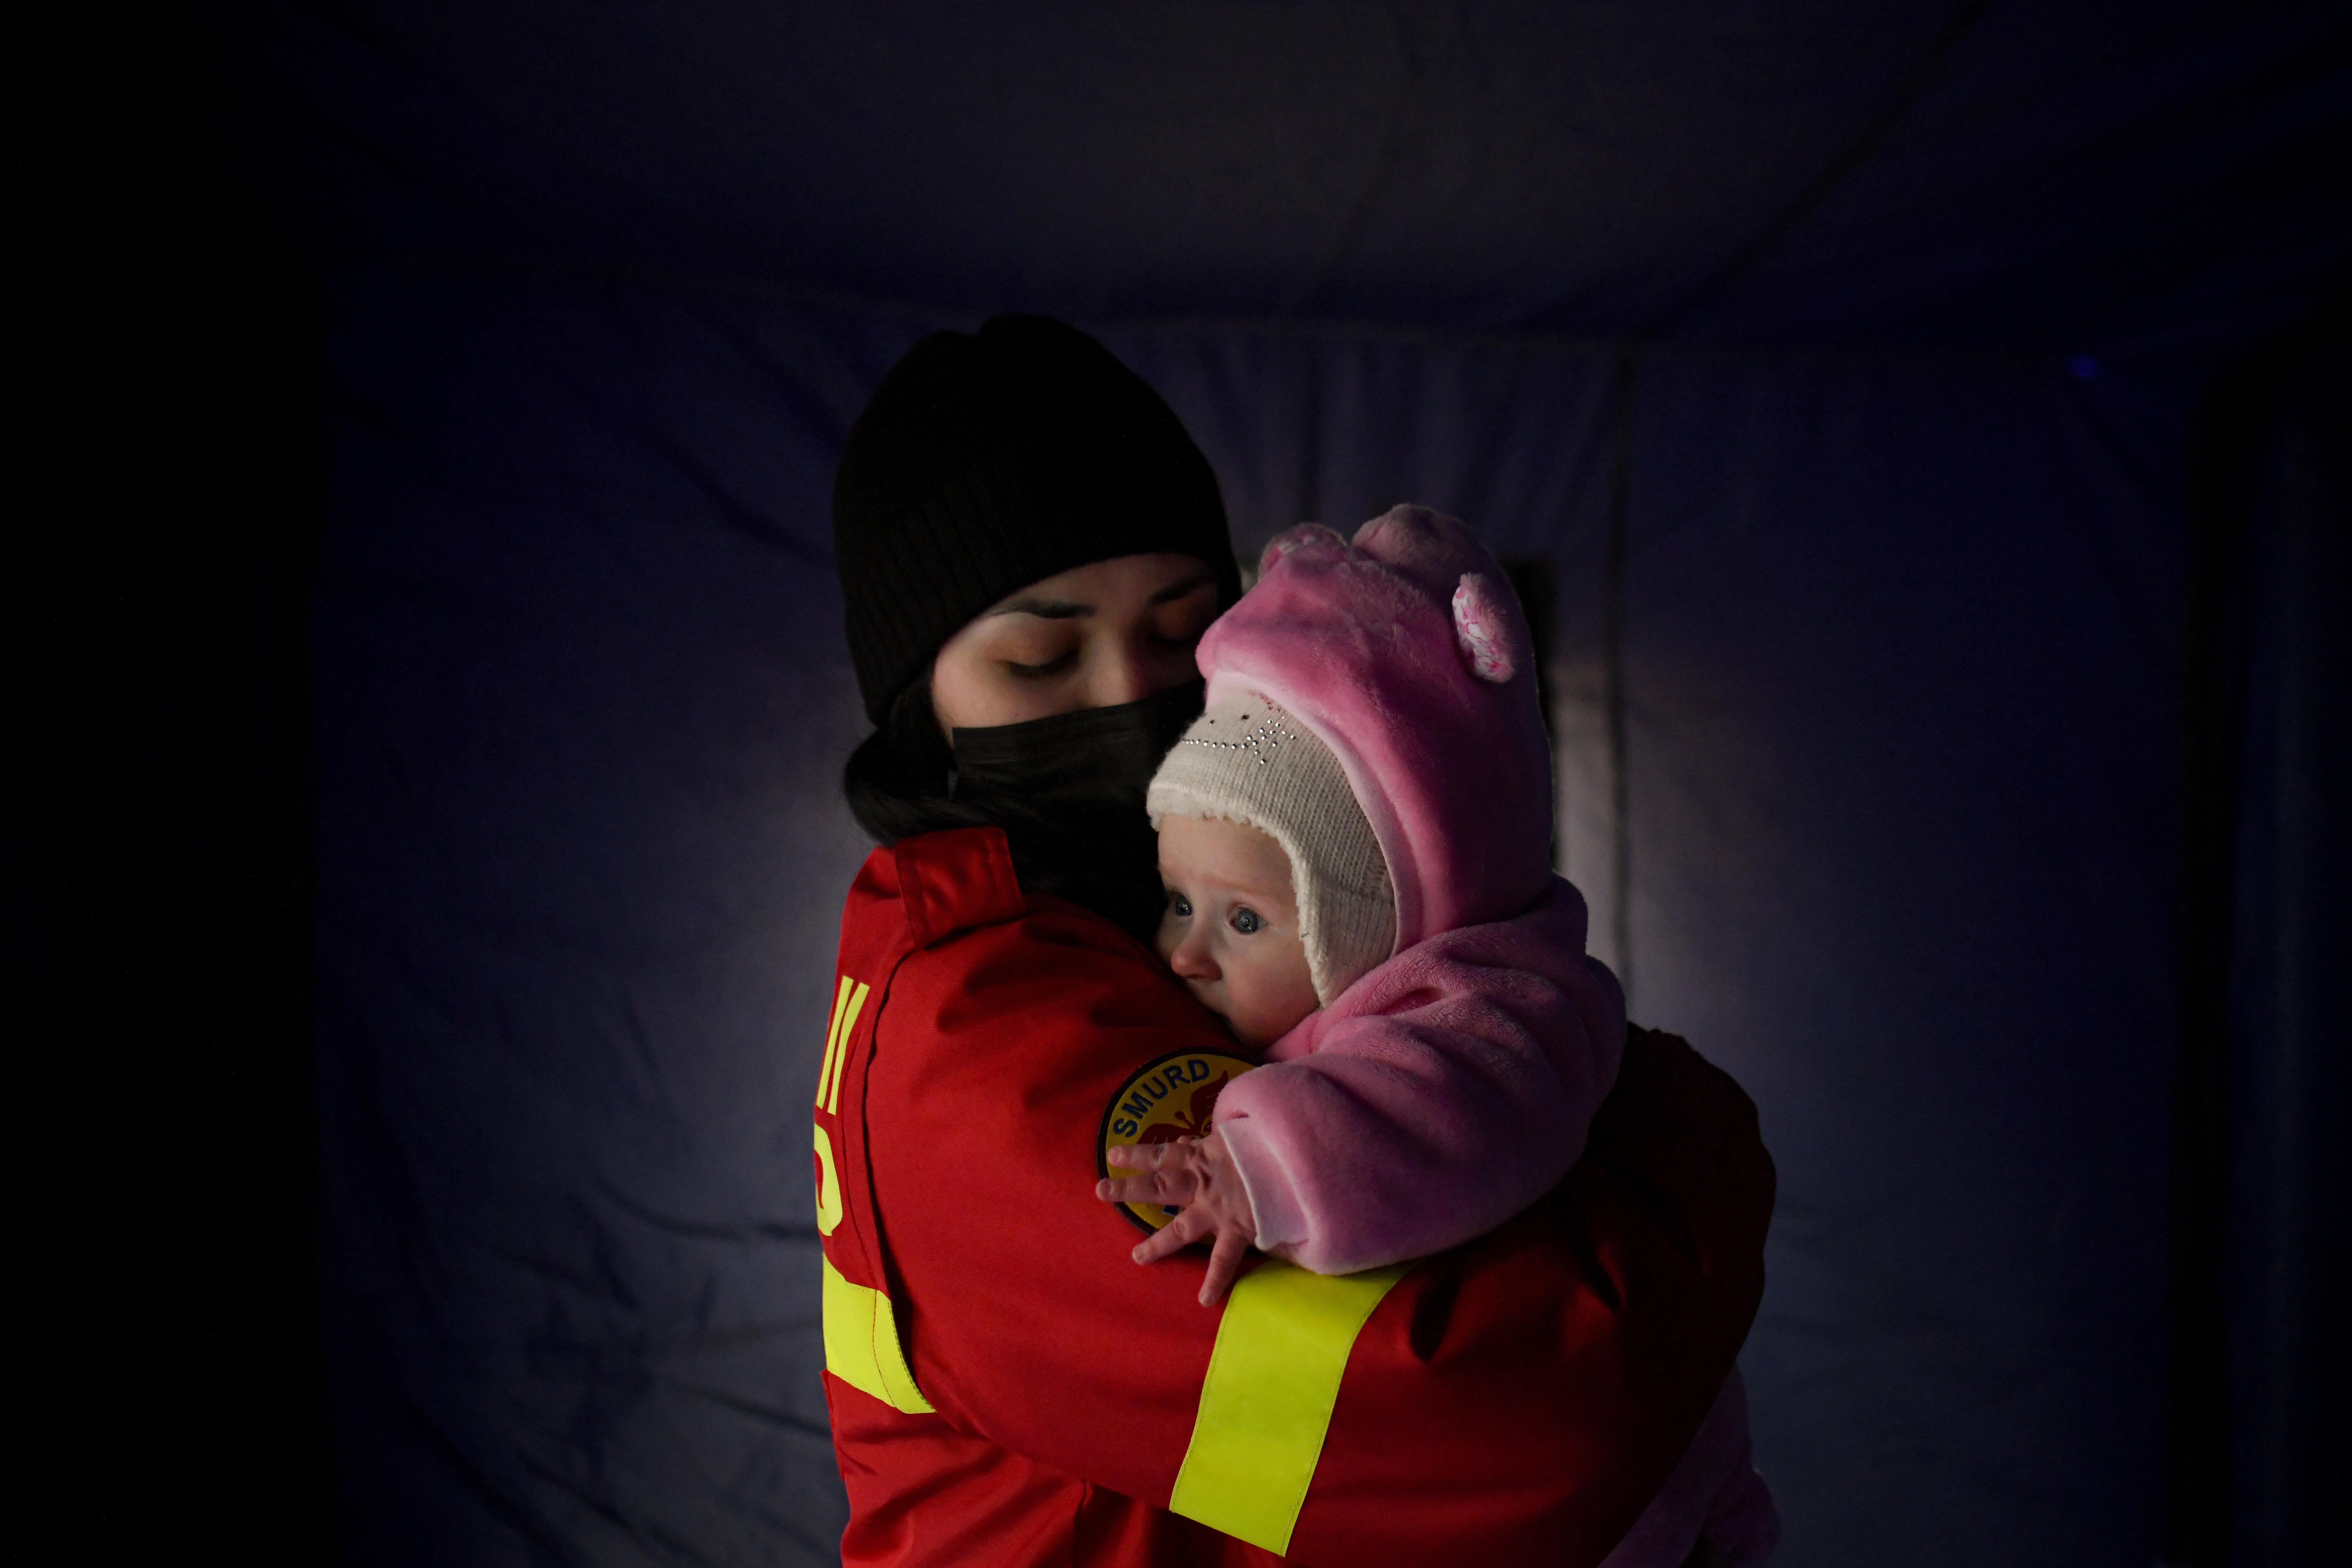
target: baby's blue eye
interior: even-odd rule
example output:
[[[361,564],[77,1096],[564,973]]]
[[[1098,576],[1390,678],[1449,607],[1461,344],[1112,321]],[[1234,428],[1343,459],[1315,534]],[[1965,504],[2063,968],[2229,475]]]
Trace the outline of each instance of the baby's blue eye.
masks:
[[[1255,911],[1245,907],[1240,907],[1235,910],[1230,919],[1230,923],[1236,931],[1242,934],[1254,934],[1263,927],[1264,921]]]
[[[1172,914],[1179,918],[1190,918],[1193,911],[1187,899],[1181,894],[1171,890],[1169,895],[1169,909]]]

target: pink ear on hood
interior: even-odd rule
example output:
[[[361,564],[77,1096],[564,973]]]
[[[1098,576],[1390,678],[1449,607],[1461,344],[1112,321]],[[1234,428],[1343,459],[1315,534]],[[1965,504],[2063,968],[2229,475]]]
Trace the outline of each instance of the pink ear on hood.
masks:
[[[1474,675],[1491,684],[1509,682],[1520,665],[1518,626],[1509,601],[1498,592],[1493,580],[1482,573],[1464,574],[1450,600],[1456,641]]]

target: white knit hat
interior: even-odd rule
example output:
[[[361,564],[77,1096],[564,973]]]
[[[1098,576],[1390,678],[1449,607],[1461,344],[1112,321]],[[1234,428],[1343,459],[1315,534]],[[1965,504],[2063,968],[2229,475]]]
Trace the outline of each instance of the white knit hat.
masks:
[[[1394,900],[1383,852],[1332,751],[1260,693],[1236,689],[1218,696],[1163,760],[1150,786],[1146,805],[1155,831],[1169,816],[1232,820],[1268,833],[1288,856],[1304,944],[1318,1004],[1327,1005],[1356,980],[1392,954],[1396,930]]]

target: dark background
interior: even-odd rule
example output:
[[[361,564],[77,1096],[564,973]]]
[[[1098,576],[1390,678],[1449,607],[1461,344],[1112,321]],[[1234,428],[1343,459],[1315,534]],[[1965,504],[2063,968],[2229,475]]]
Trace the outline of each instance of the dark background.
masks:
[[[1030,308],[1088,325],[1165,393],[1215,463],[1244,551],[1302,517],[1348,526],[1402,499],[1457,511],[1551,592],[1549,688],[1560,752],[1561,854],[1643,1021],[1685,1033],[1756,1095],[1783,1176],[1766,1301],[1744,1361],[1790,1564],[2305,1563],[2336,1537],[2324,1483],[2342,1471],[2345,1047],[2345,277],[2352,251],[2352,33],[2326,6],[1772,5],[230,6],[74,58],[152,124],[45,257],[102,305],[50,311],[66,369],[34,389],[86,436],[32,459],[98,500],[59,510],[68,565],[25,579],[36,696],[102,674],[107,702],[56,701],[58,821],[112,828],[28,835],[51,876],[26,951],[72,1003],[95,1082],[59,1123],[81,1147],[156,1155],[133,1200],[75,1238],[105,1266],[42,1302],[106,1350],[55,1446],[110,1487],[89,1527],[227,1541],[252,1559],[362,1563],[765,1563],[824,1560],[843,1516],[822,1414],[805,1121],[841,896],[863,847],[835,786],[859,725],[828,557],[830,464],[878,374],[922,331]]]

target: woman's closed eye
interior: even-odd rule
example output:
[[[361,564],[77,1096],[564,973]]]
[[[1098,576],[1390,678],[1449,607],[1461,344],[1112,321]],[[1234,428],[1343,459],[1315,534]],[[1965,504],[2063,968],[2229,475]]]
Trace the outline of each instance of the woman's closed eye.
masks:
[[[1205,580],[1187,595],[1157,607],[1150,623],[1150,633],[1154,640],[1167,646],[1189,647],[1196,644],[1216,616],[1218,607],[1213,585]]]
[[[1004,660],[1006,668],[1018,678],[1034,679],[1053,676],[1066,672],[1075,667],[1078,658],[1078,649],[1071,648],[1045,662],[1031,664],[1010,659]]]
[[[1173,625],[1153,627],[1151,640],[1163,647],[1187,649],[1196,647],[1214,617],[1213,613],[1197,616],[1190,616]],[[1209,608],[1213,612],[1213,601]]]

